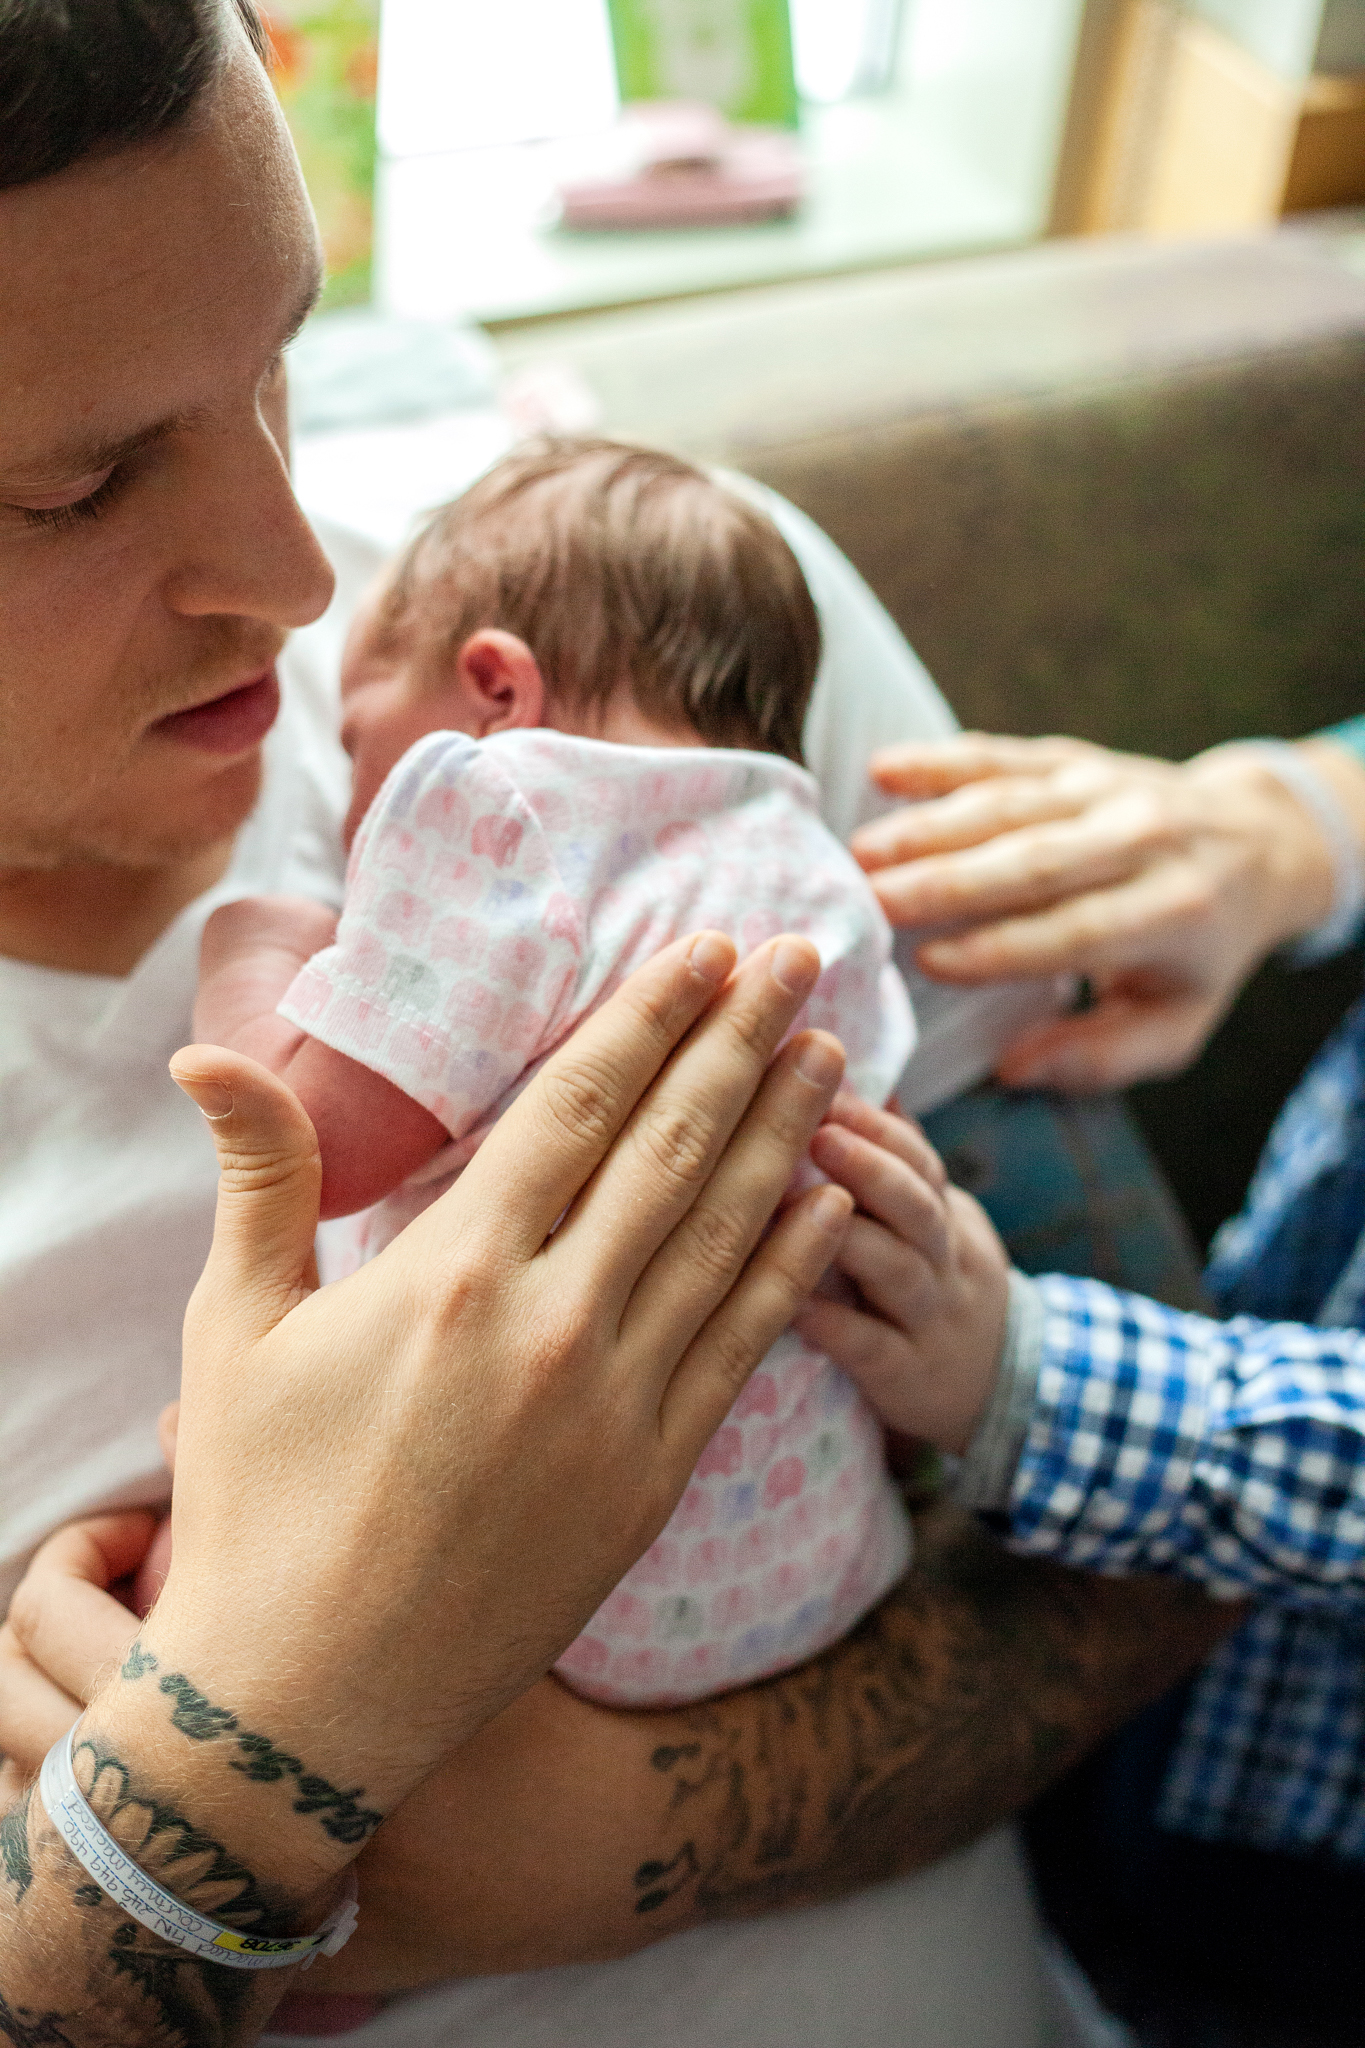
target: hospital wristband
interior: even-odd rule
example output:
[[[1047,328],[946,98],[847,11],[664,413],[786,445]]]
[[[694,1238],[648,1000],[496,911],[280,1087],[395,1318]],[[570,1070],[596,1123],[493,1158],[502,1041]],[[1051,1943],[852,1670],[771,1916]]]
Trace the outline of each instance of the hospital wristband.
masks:
[[[233,1929],[197,1913],[161,1887],[125,1854],[89,1807],[76,1782],[73,1761],[74,1728],[56,1742],[43,1762],[39,1783],[42,1805],[70,1852],[109,1897],[126,1914],[173,1945],[201,1959],[241,1970],[281,1968],[300,1963],[306,1968],[318,1954],[335,1955],[353,1933],[357,1917],[355,1876],[349,1871],[346,1895],[315,1934],[293,1937],[267,1937]]]

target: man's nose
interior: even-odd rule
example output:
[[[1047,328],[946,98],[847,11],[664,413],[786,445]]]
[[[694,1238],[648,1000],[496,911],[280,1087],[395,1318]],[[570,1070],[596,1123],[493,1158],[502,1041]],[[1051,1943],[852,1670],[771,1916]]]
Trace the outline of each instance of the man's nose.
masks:
[[[198,464],[182,522],[172,537],[173,563],[163,585],[169,607],[185,616],[228,615],[260,619],[287,631],[319,618],[331,600],[335,575],[293,492],[282,451],[259,418],[238,433],[214,437],[216,444]]]

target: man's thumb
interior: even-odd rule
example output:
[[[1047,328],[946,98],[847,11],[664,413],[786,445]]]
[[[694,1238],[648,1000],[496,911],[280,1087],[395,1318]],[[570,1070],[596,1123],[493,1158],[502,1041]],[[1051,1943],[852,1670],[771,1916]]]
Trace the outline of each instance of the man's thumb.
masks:
[[[243,1335],[265,1334],[299,1298],[317,1284],[313,1250],[320,1201],[321,1165],[315,1130],[300,1102],[284,1082],[247,1057],[218,1047],[196,1045],[177,1052],[171,1063],[172,1078],[202,1111],[218,1155],[219,1189],[213,1242],[201,1287],[231,1297],[219,1305]]]

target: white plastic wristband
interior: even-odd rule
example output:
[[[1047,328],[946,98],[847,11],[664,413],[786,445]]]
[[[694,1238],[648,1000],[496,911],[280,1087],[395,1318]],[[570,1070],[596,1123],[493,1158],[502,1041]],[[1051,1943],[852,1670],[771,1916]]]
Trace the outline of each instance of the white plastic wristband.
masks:
[[[1345,810],[1335,792],[1294,744],[1273,740],[1252,740],[1233,743],[1223,751],[1235,750],[1255,755],[1307,809],[1321,831],[1331,854],[1334,873],[1333,903],[1326,919],[1287,949],[1287,957],[1293,965],[1310,966],[1344,951],[1355,940],[1365,909],[1365,858]]]
[[[316,1956],[337,1954],[354,1930],[358,1913],[354,1872],[348,1872],[347,1894],[315,1934],[278,1938],[244,1933],[198,1914],[152,1880],[113,1840],[86,1802],[76,1782],[73,1764],[74,1728],[56,1742],[42,1765],[39,1786],[43,1806],[71,1853],[119,1908],[163,1939],[200,1958],[242,1971],[276,1968],[302,1963],[306,1968]]]

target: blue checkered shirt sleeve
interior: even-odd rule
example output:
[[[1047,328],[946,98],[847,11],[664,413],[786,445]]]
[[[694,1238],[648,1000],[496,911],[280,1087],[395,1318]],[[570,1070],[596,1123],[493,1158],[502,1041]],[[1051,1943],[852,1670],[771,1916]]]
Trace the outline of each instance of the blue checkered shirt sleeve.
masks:
[[[1048,1275],[1037,1281],[1043,1312],[1037,1396],[1010,1498],[1010,1527],[1014,1547],[1105,1572],[1168,1572],[1198,1580],[1216,1597],[1249,1596],[1308,1609],[1329,1604],[1335,1617],[1365,1613],[1365,1334],[1239,1316],[1227,1323],[1173,1310],[1097,1282]]]
[[[1107,1571],[1168,1570],[1200,1581],[1216,1594],[1250,1593],[1252,1614],[1214,1653],[1197,1680],[1157,1808],[1162,1826],[1204,1838],[1365,1862],[1365,1624],[1362,1620],[1362,1553],[1365,1549],[1365,1336],[1365,1003],[1355,1005],[1280,1115],[1241,1213],[1217,1237],[1205,1285],[1226,1322],[1184,1315],[1095,1283],[1048,1277],[1040,1285],[1030,1348],[1040,1371],[1012,1491],[1011,1529],[1020,1547]]]

